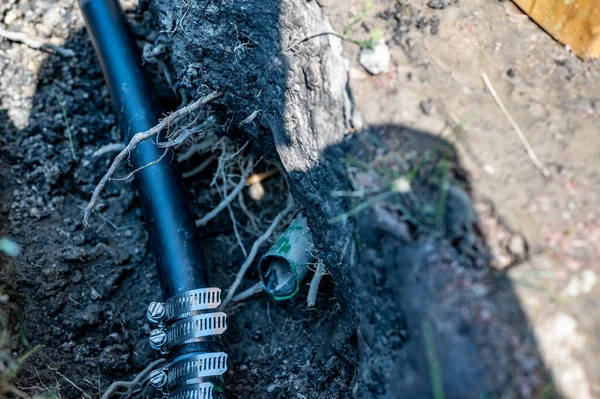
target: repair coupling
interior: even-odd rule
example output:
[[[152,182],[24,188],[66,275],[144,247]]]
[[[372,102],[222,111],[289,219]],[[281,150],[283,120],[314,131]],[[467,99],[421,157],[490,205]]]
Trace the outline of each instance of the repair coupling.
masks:
[[[150,346],[167,356],[184,345],[217,341],[227,328],[227,318],[225,313],[217,311],[221,303],[221,290],[217,288],[204,288],[184,292],[170,298],[164,303],[152,302],[147,309],[147,319],[158,326],[150,333]],[[150,384],[162,393],[164,399],[212,399],[223,398],[221,377],[227,370],[227,354],[221,351],[203,352],[194,351],[186,353],[171,356],[175,358],[170,365],[153,371],[150,376]]]

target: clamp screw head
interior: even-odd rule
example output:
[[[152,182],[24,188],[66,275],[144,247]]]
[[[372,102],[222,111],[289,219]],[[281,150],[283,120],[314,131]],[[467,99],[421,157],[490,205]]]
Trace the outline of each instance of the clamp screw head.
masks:
[[[152,302],[148,307],[146,315],[148,319],[151,323],[160,323],[165,316],[166,312],[166,308],[164,304],[160,302]]]
[[[150,383],[155,389],[159,389],[166,385],[167,381],[167,374],[162,370],[157,370],[154,370],[150,373],[149,378]]]
[[[153,349],[160,350],[166,344],[167,340],[167,336],[165,331],[161,329],[155,329],[151,331],[149,341],[150,339],[150,345]]]

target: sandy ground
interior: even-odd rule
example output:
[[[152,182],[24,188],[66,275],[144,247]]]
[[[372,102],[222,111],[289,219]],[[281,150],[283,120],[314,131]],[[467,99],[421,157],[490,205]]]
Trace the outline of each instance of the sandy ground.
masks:
[[[360,47],[347,42],[344,49],[351,60],[351,88],[364,125],[396,124],[420,129],[455,143],[476,195],[491,200],[498,214],[511,229],[522,234],[529,248],[530,258],[507,271],[535,333],[540,351],[562,394],[570,398],[600,397],[600,346],[597,338],[600,331],[600,286],[596,284],[599,270],[597,243],[600,237],[600,221],[598,213],[600,150],[598,102],[600,66],[598,62],[583,62],[544,32],[512,3],[483,0],[448,2],[444,9],[429,8],[426,0],[399,1],[412,10],[414,17],[410,19],[404,9],[400,22],[395,18],[393,1],[374,1],[372,9],[351,31],[350,36],[365,41],[379,28],[392,54],[388,72],[373,76],[358,64]],[[531,160],[517,134],[488,91],[482,77],[486,73],[492,85],[551,176],[546,179]],[[342,32],[352,16],[362,11],[365,3],[358,1],[338,2],[320,1],[337,32]],[[480,212],[480,223],[486,237],[498,236],[497,225]],[[502,269],[509,263],[498,250],[494,265]],[[439,28],[432,34],[432,21],[439,20]],[[490,241],[501,242],[509,237],[497,237]]]

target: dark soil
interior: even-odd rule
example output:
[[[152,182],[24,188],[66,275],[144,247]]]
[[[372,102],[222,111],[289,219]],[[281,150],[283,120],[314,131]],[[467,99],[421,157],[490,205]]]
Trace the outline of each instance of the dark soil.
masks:
[[[84,30],[79,30],[66,41],[65,46],[76,51],[77,57],[69,60],[50,54],[40,67],[32,107],[26,126],[19,130],[2,111],[2,182],[1,199],[3,220],[2,235],[8,235],[23,248],[21,255],[11,258],[1,257],[2,288],[19,307],[12,317],[14,334],[9,347],[17,355],[37,345],[43,345],[23,368],[17,386],[29,394],[45,393],[66,398],[78,398],[83,394],[59,375],[63,374],[89,395],[97,397],[113,380],[130,377],[158,356],[149,348],[147,340],[150,328],[145,318],[146,304],[160,298],[160,289],[147,241],[140,209],[131,182],[115,182],[108,185],[89,228],[83,228],[80,216],[92,190],[112,160],[110,153],[94,159],[92,152],[103,145],[122,140],[95,54]],[[228,395],[232,397],[289,397],[294,392],[301,392],[307,397],[348,397],[355,363],[353,351],[344,344],[330,342],[340,308],[333,299],[331,282],[325,278],[316,308],[308,309],[305,304],[306,287],[297,298],[287,303],[275,303],[264,295],[229,309],[229,327],[224,343],[229,356]],[[228,287],[244,258],[237,246],[226,211],[199,232],[212,284],[224,288]],[[249,210],[260,217],[261,227],[266,228],[287,197],[285,184],[281,176],[265,181],[266,196],[258,203],[246,196]],[[198,217],[202,216],[218,202],[218,194],[210,185],[215,165],[188,183]],[[161,71],[148,66],[165,112],[182,100],[167,87]],[[156,34],[144,23],[142,11],[128,14],[134,20],[136,32],[151,43]],[[248,219],[236,209],[244,244],[249,248],[256,237],[245,228]],[[3,76],[20,76],[18,58],[4,66]],[[62,108],[66,111],[76,159],[72,157]],[[213,112],[225,121],[228,115],[218,104]],[[193,158],[181,168],[191,169],[202,160]],[[244,288],[259,280],[253,269]],[[18,79],[4,84],[25,84]],[[0,46],[10,48],[13,43],[3,42]]]
[[[327,42],[298,50],[283,46],[291,35],[308,36],[298,29],[318,22],[312,2],[306,14],[290,12],[298,1],[237,3],[206,0],[188,6],[157,0],[129,13],[141,41],[157,42],[159,29],[176,30],[163,36],[171,49],[163,61],[171,68],[175,84],[172,91],[158,65],[148,65],[164,112],[207,91],[220,90],[226,95],[208,110],[223,127],[219,133],[240,141],[252,139],[251,153],[266,157],[259,170],[270,162],[281,163],[297,205],[308,217],[320,254],[331,275],[323,280],[316,308],[305,307],[306,286],[289,302],[275,302],[263,294],[231,308],[224,343],[230,370],[225,378],[228,398],[363,398],[430,397],[441,380],[448,397],[527,397],[550,385],[530,334],[511,290],[491,270],[488,244],[478,230],[468,180],[449,142],[400,126],[374,126],[342,138],[352,132],[341,96],[325,96],[312,85],[328,86],[326,64],[318,58]],[[92,153],[102,145],[120,141],[120,133],[93,49],[83,30],[73,31],[65,45],[78,55],[71,60],[49,54],[39,70],[30,116],[24,127],[16,128],[6,114],[0,115],[3,126],[0,200],[3,224],[1,232],[19,243],[24,251],[18,257],[1,259],[2,284],[20,309],[14,313],[12,349],[18,355],[39,344],[43,346],[23,367],[17,387],[30,394],[46,392],[65,398],[99,395],[114,379],[129,378],[158,356],[146,345],[150,328],[144,316],[147,304],[161,295],[138,203],[130,182],[110,182],[88,229],[81,225],[81,210],[112,159],[109,154],[94,159]],[[225,289],[232,281],[244,256],[235,244],[229,216],[225,212],[199,232],[213,285]],[[258,203],[245,196],[250,209],[266,227],[285,201],[288,192],[282,176],[265,181],[266,197]],[[214,166],[188,182],[197,215],[202,216],[218,202],[216,190],[210,186]],[[292,168],[299,158],[288,156],[309,130],[319,147],[310,168]],[[301,110],[310,122],[290,130],[285,109],[314,95],[328,103]],[[332,221],[377,194],[392,192],[356,215]],[[245,215],[236,208],[244,243],[248,248],[254,240]],[[20,76],[18,59],[4,66],[3,76]],[[258,108],[262,114],[254,123],[237,128],[240,122]],[[371,193],[355,200],[334,191],[354,190]],[[397,188],[402,176],[410,176],[410,195]],[[63,110],[67,113],[74,153],[69,144]],[[194,158],[181,167],[189,170],[203,160]],[[259,281],[253,269],[243,287]],[[286,90],[298,92],[307,97],[286,98]],[[528,254],[510,254],[512,263]],[[311,59],[322,69],[312,74]],[[290,61],[290,52],[299,59],[298,65]],[[25,84],[16,79],[2,86]],[[324,109],[332,116],[323,117],[317,111]],[[2,41],[0,50],[14,45]]]

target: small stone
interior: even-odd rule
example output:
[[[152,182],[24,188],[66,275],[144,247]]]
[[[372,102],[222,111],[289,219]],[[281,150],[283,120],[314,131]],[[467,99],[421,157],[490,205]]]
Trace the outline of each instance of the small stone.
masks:
[[[83,248],[79,247],[70,247],[66,249],[62,252],[62,256],[61,256],[63,260],[72,261],[81,260],[86,255],[86,251]]]
[[[3,23],[7,26],[8,26],[12,24],[16,21],[22,18],[22,13],[20,9],[16,7],[8,10],[4,17]]]
[[[71,281],[75,284],[81,282],[83,276],[81,272],[78,270],[76,270],[73,274],[71,278]]]
[[[370,74],[377,75],[388,71],[391,57],[389,48],[383,39],[372,49],[363,48],[360,53],[359,60],[360,65],[364,67]]]
[[[239,367],[240,372],[241,371],[245,371],[248,370],[248,366],[245,364],[241,364]]]
[[[423,114],[427,115],[431,115],[433,112],[435,108],[433,102],[431,98],[428,99],[428,100],[420,102],[419,107]]]
[[[268,393],[274,393],[274,392],[279,390],[280,389],[279,385],[275,384],[270,384],[266,389]]]
[[[31,216],[37,219],[40,219],[40,211],[35,207],[31,207],[29,211]]]
[[[447,6],[450,1],[444,0],[429,0],[427,4],[427,6],[428,6],[433,9],[443,9]]]
[[[101,296],[99,292],[96,289],[92,288],[90,295],[91,299],[95,301],[96,300],[98,300]]]
[[[510,239],[508,243],[508,249],[513,256],[519,261],[525,259],[527,252],[527,246],[525,241],[523,237],[518,234],[514,234]]]

